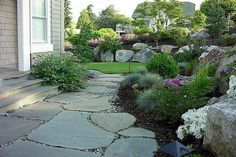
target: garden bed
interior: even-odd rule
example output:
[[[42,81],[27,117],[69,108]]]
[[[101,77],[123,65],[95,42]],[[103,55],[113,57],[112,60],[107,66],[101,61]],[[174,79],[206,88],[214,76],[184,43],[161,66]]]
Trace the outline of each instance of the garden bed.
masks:
[[[162,123],[157,123],[155,119],[156,117],[156,113],[152,112],[146,113],[143,109],[139,108],[135,105],[137,96],[136,95],[132,88],[133,87],[120,87],[118,94],[118,97],[115,99],[114,104],[119,107],[124,111],[122,112],[127,112],[135,116],[137,119],[136,123],[134,124],[136,127],[140,127],[145,128],[152,131],[156,134],[156,139],[159,145],[162,146],[172,141],[177,140],[176,131],[181,122],[178,122],[174,124],[167,121]],[[186,145],[192,145],[190,146],[194,149],[193,154],[198,154],[204,157],[214,157],[214,155],[207,151],[202,148],[202,142],[201,140],[197,140],[193,138],[194,139],[189,139],[181,142]],[[164,156],[166,155],[160,154],[158,151],[155,156],[156,157]]]

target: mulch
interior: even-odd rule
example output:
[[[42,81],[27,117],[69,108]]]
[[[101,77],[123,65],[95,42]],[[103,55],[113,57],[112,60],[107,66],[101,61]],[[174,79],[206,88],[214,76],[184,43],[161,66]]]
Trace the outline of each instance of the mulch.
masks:
[[[136,127],[140,127],[153,131],[156,135],[156,139],[159,146],[162,146],[166,144],[175,140],[178,140],[176,133],[176,131],[179,125],[181,125],[181,122],[180,122],[173,124],[169,122],[164,122],[160,123],[155,120],[156,116],[156,113],[152,112],[146,112],[142,109],[138,108],[135,104],[136,99],[137,97],[135,93],[132,88],[133,87],[120,87],[119,90],[118,95],[114,101],[114,105],[118,106],[122,111],[127,112],[135,116],[137,120],[135,124],[133,125]],[[191,145],[194,151],[192,152],[195,154],[199,154],[204,157],[214,157],[214,155],[202,147],[202,140],[197,140],[193,138],[188,139],[180,142],[187,146],[187,145]],[[154,157],[164,157],[167,155],[161,154],[161,153],[157,151]]]

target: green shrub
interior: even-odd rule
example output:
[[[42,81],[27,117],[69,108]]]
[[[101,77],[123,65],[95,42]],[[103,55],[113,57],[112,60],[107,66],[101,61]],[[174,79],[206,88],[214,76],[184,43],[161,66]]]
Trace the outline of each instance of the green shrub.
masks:
[[[71,36],[68,38],[66,39],[71,42],[75,48],[75,50],[74,54],[79,58],[81,62],[87,62],[92,60],[93,58],[93,51],[91,47],[89,45],[88,41],[94,37],[93,32],[90,26],[84,26],[81,30],[80,34]]]
[[[169,78],[177,76],[179,74],[179,70],[177,65],[175,61],[172,56],[169,55],[165,53],[158,53],[148,62],[146,66],[148,70],[149,71],[151,72],[160,74],[161,76],[165,78]]]
[[[118,50],[122,48],[122,44],[118,39],[107,37],[105,37],[104,40],[100,41],[99,43],[99,47],[100,51],[105,53],[105,52],[109,50],[113,53],[114,53]]]
[[[224,34],[226,35],[222,35],[220,39],[221,44],[228,46],[236,44],[236,35],[234,34],[230,35],[228,34]]]
[[[215,65],[210,65],[209,67],[208,76],[210,77],[214,77],[216,73],[217,69],[217,66]]]
[[[54,55],[50,55],[48,56],[38,64],[33,67],[30,76],[33,78],[39,78],[45,80],[42,82],[46,85],[54,85],[59,86],[59,89],[66,91],[74,91],[84,87],[84,80],[86,76],[86,72],[84,68],[76,62],[77,60],[73,57],[65,54],[61,54],[56,56]]]
[[[149,27],[143,27],[141,28],[137,27],[133,29],[133,33],[137,35],[141,35],[149,33],[153,32],[152,31]]]
[[[193,74],[196,63],[196,61],[195,60],[191,60],[193,61],[179,63],[178,65],[180,70],[180,73],[181,75],[190,76]]]
[[[179,53],[175,53],[173,57],[176,62],[178,63],[187,62],[192,59],[191,53],[187,52],[181,52]]]
[[[101,29],[97,31],[97,32],[101,38],[116,38],[117,37],[117,33],[111,28],[101,28]]]
[[[125,87],[126,86],[131,86],[138,83],[142,76],[141,74],[137,73],[133,73],[131,74],[130,74],[127,76],[126,77],[121,83],[121,86]]]

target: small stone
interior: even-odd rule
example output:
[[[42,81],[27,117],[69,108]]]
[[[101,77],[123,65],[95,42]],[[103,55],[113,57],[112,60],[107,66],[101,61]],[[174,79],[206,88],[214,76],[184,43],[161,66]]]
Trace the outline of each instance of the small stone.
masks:
[[[119,132],[118,134],[125,136],[132,137],[144,137],[155,138],[155,134],[151,131],[141,128],[136,128],[132,127],[130,128]]]
[[[133,49],[136,50],[142,50],[149,47],[148,46],[148,45],[144,43],[136,43],[133,45]]]
[[[116,141],[111,145],[108,148],[105,153],[104,157],[152,157],[154,156],[154,152],[157,151],[158,146],[156,141],[154,139],[138,138],[129,138],[127,139],[120,139]]]
[[[107,110],[111,108],[111,106],[109,102],[110,97],[98,97],[100,98],[96,98],[83,101],[70,104],[71,105],[64,105],[63,107],[68,110],[74,111],[78,111],[93,112],[97,112]]]
[[[127,113],[98,113],[96,114],[92,114],[91,116],[91,120],[96,124],[106,130],[114,133],[127,128],[134,124],[134,123],[136,120],[136,118],[134,116]]]

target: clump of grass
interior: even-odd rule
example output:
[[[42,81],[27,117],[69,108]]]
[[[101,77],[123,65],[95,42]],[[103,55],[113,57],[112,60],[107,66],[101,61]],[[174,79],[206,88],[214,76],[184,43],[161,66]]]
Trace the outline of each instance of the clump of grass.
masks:
[[[159,84],[160,84],[161,80],[162,81],[159,75],[155,74],[148,74],[146,75],[145,75],[142,77],[141,78],[138,83],[138,84],[140,88],[144,88],[147,89]]]
[[[138,69],[136,70],[136,74],[137,73],[144,75],[148,73],[147,69],[145,68],[147,67],[142,66],[138,67]]]
[[[153,111],[156,107],[158,105],[158,101],[157,101],[155,92],[151,89],[144,91],[143,93],[139,95],[137,100],[137,104],[140,108],[144,108],[147,111]]]
[[[125,87],[126,86],[131,86],[137,83],[138,83],[142,76],[141,74],[137,73],[131,73],[133,74],[129,74],[121,83],[121,86]]]

